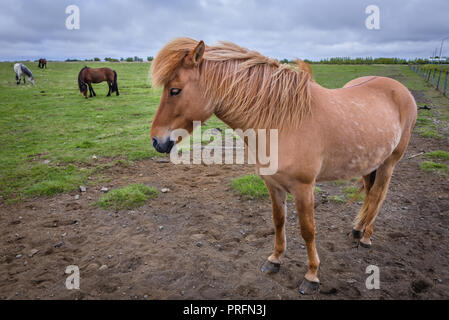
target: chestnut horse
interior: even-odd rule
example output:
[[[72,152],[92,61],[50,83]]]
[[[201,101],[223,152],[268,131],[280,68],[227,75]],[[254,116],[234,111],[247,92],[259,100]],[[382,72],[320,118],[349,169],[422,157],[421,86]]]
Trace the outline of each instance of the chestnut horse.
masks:
[[[384,201],[394,168],[406,150],[417,117],[417,107],[414,99],[406,87],[397,81],[386,77],[365,77],[353,80],[341,89],[327,89],[313,81],[309,72],[294,69],[275,60],[228,42],[212,46],[187,38],[180,38],[171,41],[162,48],[153,63],[152,75],[154,85],[163,87],[160,104],[152,123],[151,136],[155,148],[160,152],[169,152],[173,145],[169,135],[174,129],[181,128],[192,132],[194,120],[205,121],[214,114],[233,129],[261,128],[278,130],[278,170],[274,175],[261,175],[271,196],[275,235],[274,250],[262,268],[263,272],[271,273],[279,270],[282,255],[286,249],[285,229],[287,192],[292,194],[297,209],[301,234],[306,244],[308,259],[308,269],[299,291],[303,294],[309,294],[319,291],[318,267],[320,262],[315,245],[314,200],[314,187],[316,182],[363,177],[363,186],[366,196],[364,203],[354,222],[352,236],[364,247],[370,247],[374,221]],[[261,162],[257,160],[256,169],[260,173]]]
[[[116,71],[109,68],[90,68],[86,66],[79,72],[78,79],[78,83],[80,92],[87,98],[87,85],[89,89],[90,97],[96,96],[96,94],[92,87],[91,83],[100,83],[104,81],[107,81],[109,89],[107,96],[111,96],[111,92],[116,92],[117,97],[119,94],[117,83],[117,75]]]

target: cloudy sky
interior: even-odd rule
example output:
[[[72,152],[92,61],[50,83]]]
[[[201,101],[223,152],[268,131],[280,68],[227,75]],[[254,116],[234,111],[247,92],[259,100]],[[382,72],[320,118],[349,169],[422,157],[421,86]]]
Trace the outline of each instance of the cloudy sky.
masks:
[[[231,41],[275,58],[306,58],[314,60],[328,57],[341,56],[403,57],[408,58],[429,57],[435,48],[439,50],[442,38],[449,37],[449,0],[350,0],[346,1],[324,0],[271,1],[265,0],[171,0],[163,1],[113,0],[109,1],[69,0],[0,0],[0,60],[21,60],[42,58],[62,60],[68,58],[127,57],[136,55],[140,57],[155,56],[160,48],[170,39],[181,36],[191,37],[212,44],[220,40]],[[364,24],[368,15],[364,12],[368,5],[377,5],[380,10],[380,30],[368,30]],[[70,5],[77,5],[80,11],[80,30],[70,30],[66,29],[66,8]],[[449,38],[443,48],[443,55],[449,56]]]

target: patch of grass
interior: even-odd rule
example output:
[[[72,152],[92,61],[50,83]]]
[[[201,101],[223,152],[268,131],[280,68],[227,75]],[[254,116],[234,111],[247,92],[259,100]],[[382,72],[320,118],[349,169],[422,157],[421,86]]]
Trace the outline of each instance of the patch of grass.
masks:
[[[422,136],[426,138],[442,139],[444,137],[435,130],[427,127],[426,128],[422,128],[418,129],[418,131],[421,135]]]
[[[345,198],[343,196],[339,195],[331,195],[333,196],[329,196],[328,199],[337,203],[342,204],[346,202]]]
[[[258,175],[250,174],[233,179],[232,183],[232,187],[241,195],[247,198],[258,199],[264,198],[269,196],[268,191],[263,181]]]
[[[92,155],[102,158],[138,160],[150,157],[156,154],[149,139],[150,125],[160,100],[160,89],[149,87],[148,71],[149,73],[150,63],[129,64],[98,62],[87,62],[88,66],[93,67],[110,67],[117,71],[120,96],[106,97],[107,83],[94,84],[97,97],[84,99],[78,90],[77,81],[78,71],[87,63],[81,62],[68,63],[62,62],[51,62],[45,70],[38,69],[34,63],[26,63],[36,78],[36,86],[26,85],[17,86],[11,74],[13,63],[0,62],[0,139],[2,146],[0,150],[0,194],[7,201],[15,201],[31,196],[44,196],[69,191],[86,182],[89,173],[82,169],[96,167]],[[51,160],[47,165],[41,165],[44,159]],[[69,165],[73,165],[73,169],[65,170]],[[103,168],[94,168],[98,171]]]
[[[449,166],[444,164],[431,161],[426,161],[422,163],[421,162],[420,167],[421,169],[426,172],[447,171],[449,170]]]
[[[424,155],[425,157],[438,159],[443,160],[449,160],[449,152],[441,150],[437,150],[435,151],[429,152]]]
[[[232,184],[233,189],[241,195],[249,199],[260,199],[268,197],[269,193],[262,179],[258,175],[250,174],[233,179]],[[320,187],[316,186],[314,190],[317,193],[321,193],[322,189]],[[292,194],[287,193],[287,200],[293,200]]]
[[[358,192],[359,188],[358,188],[354,186],[348,186],[344,188],[343,187],[343,192],[348,200],[349,200],[355,197]],[[355,201],[361,201],[365,199],[365,195],[362,191],[354,200]]]
[[[112,190],[104,195],[96,202],[96,205],[106,209],[107,208],[113,208],[116,210],[127,209],[131,209],[136,208],[146,203],[150,198],[154,198],[158,193],[157,189],[140,184],[132,184],[122,188]]]

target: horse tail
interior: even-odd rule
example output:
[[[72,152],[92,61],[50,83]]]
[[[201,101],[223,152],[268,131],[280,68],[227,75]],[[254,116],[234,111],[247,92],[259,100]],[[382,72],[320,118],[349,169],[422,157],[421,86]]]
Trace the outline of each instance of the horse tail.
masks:
[[[82,68],[79,73],[78,78],[78,83],[80,92],[84,92],[83,88],[87,89],[86,88],[86,87],[84,83],[82,75],[83,71],[88,67],[86,66]]]
[[[298,59],[297,58],[296,63],[300,70],[310,75],[311,78],[313,78],[313,72],[309,64],[304,61],[300,59]]]
[[[117,74],[115,70],[113,70],[114,74],[114,79],[112,88],[112,92],[116,92],[118,91],[117,80]]]

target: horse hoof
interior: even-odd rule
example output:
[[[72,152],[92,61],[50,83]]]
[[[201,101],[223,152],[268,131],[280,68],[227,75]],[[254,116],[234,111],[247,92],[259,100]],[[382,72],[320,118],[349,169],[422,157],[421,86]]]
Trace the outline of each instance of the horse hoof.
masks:
[[[263,266],[261,267],[261,271],[264,273],[271,274],[279,272],[280,268],[280,263],[274,263],[268,260],[267,260]]]
[[[320,284],[319,282],[311,281],[304,279],[300,286],[299,291],[300,294],[305,295],[309,295],[314,294],[319,292],[319,288]]]
[[[372,244],[370,243],[365,243],[361,241],[359,243],[361,247],[369,249],[370,247],[371,249]]]
[[[363,234],[363,232],[358,230],[353,229],[352,231],[352,235],[354,239],[358,239],[362,238]]]

